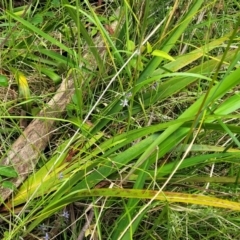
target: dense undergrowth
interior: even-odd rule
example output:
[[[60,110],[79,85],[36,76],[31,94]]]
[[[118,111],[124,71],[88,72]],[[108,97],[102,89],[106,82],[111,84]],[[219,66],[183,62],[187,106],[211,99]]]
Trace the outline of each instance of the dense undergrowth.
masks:
[[[1,159],[7,156],[13,143],[24,131],[25,127],[38,117],[39,111],[45,108],[63,80],[71,76],[74,80],[75,92],[61,117],[55,119],[57,127],[51,139],[38,161],[35,169],[9,199],[2,201],[0,233],[2,239],[98,239],[239,239],[239,173],[240,141],[239,113],[240,99],[239,91],[240,73],[239,30],[240,22],[238,1],[205,1],[201,0],[187,1],[76,1],[58,0],[34,1],[18,6],[3,0],[1,5],[0,28],[0,63]],[[10,177],[15,175],[13,164],[6,175],[4,166],[0,166],[0,183],[3,188],[14,188]]]

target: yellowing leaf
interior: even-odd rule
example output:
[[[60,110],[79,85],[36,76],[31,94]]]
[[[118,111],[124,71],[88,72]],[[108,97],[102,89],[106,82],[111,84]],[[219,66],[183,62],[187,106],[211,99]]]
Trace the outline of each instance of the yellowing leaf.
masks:
[[[163,201],[174,202],[189,204],[198,204],[196,205],[215,207],[228,209],[236,211],[240,211],[240,203],[219,198],[201,195],[173,192],[164,192],[158,193],[158,191],[139,189],[111,189],[101,188],[103,189],[83,190],[80,191],[74,196],[76,201],[81,198],[79,197],[94,196],[119,197],[124,198],[150,199],[155,198],[155,200]]]
[[[85,237],[87,237],[93,233],[94,231],[95,225],[90,225],[89,227],[85,232]]]
[[[19,96],[20,100],[26,102],[23,104],[23,108],[27,111],[29,112],[30,110],[31,105],[29,100],[30,98],[30,91],[28,83],[26,78],[24,74],[18,71],[16,74],[17,83],[18,83]]]
[[[153,56],[156,56],[164,58],[171,61],[175,61],[176,60],[167,53],[163,51],[159,50],[154,50],[152,53]]]
[[[28,83],[26,78],[23,74],[23,73],[18,72],[17,76],[18,74],[18,78],[19,86],[23,88],[28,88]]]

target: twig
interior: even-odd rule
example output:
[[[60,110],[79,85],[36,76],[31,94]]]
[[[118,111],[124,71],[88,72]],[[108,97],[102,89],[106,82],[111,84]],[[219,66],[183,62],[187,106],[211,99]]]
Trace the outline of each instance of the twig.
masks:
[[[92,207],[89,211],[89,212],[88,216],[86,213],[86,222],[83,227],[77,239],[77,240],[81,240],[85,237],[85,233],[88,228],[89,228],[93,218],[94,214],[93,208]]]

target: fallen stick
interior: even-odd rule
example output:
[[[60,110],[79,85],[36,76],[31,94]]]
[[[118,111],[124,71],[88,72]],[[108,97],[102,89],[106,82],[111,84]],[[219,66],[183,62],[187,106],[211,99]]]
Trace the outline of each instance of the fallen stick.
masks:
[[[42,151],[45,149],[51,138],[56,127],[53,118],[59,118],[65,109],[67,104],[71,101],[71,98],[74,92],[74,80],[72,76],[63,80],[59,88],[54,96],[47,104],[47,105],[26,128],[23,132],[13,144],[6,156],[1,162],[1,165],[9,166],[13,166],[18,173],[18,177],[11,181],[16,188],[26,179],[28,175],[32,173],[37,163]],[[0,187],[0,201],[3,203],[13,192],[13,190],[6,188]],[[99,54],[102,55],[105,53],[105,45],[103,40],[98,36],[94,40],[96,46],[98,46]],[[90,56],[87,52],[84,58],[89,60],[91,63],[90,69],[93,70],[98,66],[93,59],[89,59]],[[111,26],[112,29],[115,29],[116,25],[115,21]],[[83,77],[87,77],[87,73]]]
[[[1,165],[13,166],[18,173],[18,177],[10,181],[17,187],[25,180],[28,175],[32,173],[39,158],[41,153],[46,147],[50,140],[55,129],[55,121],[50,119],[56,118],[60,117],[64,110],[66,106],[71,100],[71,98],[74,92],[74,79],[64,79],[56,93],[52,99],[48,103],[46,108],[41,111],[38,115],[26,128],[23,132],[13,144],[6,157],[1,161]],[[10,195],[13,191],[11,189],[0,187],[0,193],[1,201],[5,201]]]

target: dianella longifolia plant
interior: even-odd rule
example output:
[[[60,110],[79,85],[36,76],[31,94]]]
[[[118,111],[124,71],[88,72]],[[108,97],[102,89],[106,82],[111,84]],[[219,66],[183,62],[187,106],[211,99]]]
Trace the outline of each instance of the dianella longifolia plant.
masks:
[[[44,238],[55,239],[60,235],[67,239],[77,239],[79,229],[84,226],[89,211],[93,211],[94,216],[91,223],[85,228],[85,235],[93,239],[140,239],[210,239],[210,232],[213,239],[228,239],[229,234],[236,239],[239,231],[237,221],[240,208],[237,198],[239,169],[239,116],[240,97],[238,87],[240,82],[239,21],[239,3],[235,1],[160,1],[107,1],[95,3],[88,1],[46,1],[46,4],[31,8],[24,19],[12,9],[3,14],[12,22],[13,27],[17,25],[15,34],[23,39],[21,48],[28,52],[23,56],[17,56],[16,51],[20,45],[16,45],[3,57],[15,69],[19,67],[16,63],[21,61],[22,73],[26,67],[46,76],[53,81],[61,81],[62,73],[59,68],[64,69],[66,76],[74,76],[75,93],[71,103],[67,106],[65,119],[59,119],[59,140],[54,140],[54,147],[40,159],[36,170],[23,184],[5,206],[12,214],[11,230],[4,238],[44,234]],[[61,226],[55,223],[41,232],[38,227],[64,218]],[[212,229],[209,233],[204,232],[205,227]],[[75,210],[80,205],[83,211]],[[39,44],[33,43],[34,38]],[[57,233],[52,230],[58,228]]]

